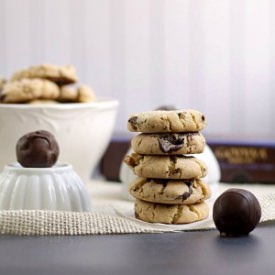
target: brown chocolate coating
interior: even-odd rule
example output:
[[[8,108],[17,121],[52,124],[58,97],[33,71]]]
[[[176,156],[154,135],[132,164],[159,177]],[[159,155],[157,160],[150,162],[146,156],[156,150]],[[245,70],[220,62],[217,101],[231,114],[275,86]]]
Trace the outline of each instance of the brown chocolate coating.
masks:
[[[261,217],[261,208],[259,203],[256,197],[249,191],[242,189],[231,188],[226,191],[219,196],[215,202],[213,208],[213,219],[215,224],[217,228],[220,232],[222,236],[237,236],[248,235],[256,226],[259,222]]]
[[[58,158],[59,154],[59,147],[57,142],[54,136],[50,132],[43,130],[38,130],[40,131],[31,132],[21,137],[18,141],[16,145],[16,151],[17,161],[24,167],[37,167],[35,168],[51,167],[55,164]]]

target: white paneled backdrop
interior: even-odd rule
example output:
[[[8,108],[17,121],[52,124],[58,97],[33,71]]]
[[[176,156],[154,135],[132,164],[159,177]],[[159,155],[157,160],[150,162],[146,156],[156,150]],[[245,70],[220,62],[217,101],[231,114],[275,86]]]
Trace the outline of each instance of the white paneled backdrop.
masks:
[[[249,136],[275,138],[275,1],[271,0],[0,0],[0,76],[9,77],[13,71],[30,65],[48,62],[60,64],[73,63],[77,69],[81,82],[89,84],[93,87],[99,97],[119,98],[120,106],[116,126],[116,132],[126,132],[127,117],[133,112],[149,110],[164,104],[172,104],[179,108],[196,108],[204,112],[209,120],[205,132],[212,135]]]

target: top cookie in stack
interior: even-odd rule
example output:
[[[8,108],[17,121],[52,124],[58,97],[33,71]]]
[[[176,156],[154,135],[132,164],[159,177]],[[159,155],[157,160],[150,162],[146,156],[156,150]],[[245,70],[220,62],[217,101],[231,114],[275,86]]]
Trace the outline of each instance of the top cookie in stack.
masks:
[[[136,197],[135,208],[136,217],[142,220],[151,222],[172,223],[188,223],[204,219],[208,214],[208,208],[204,200],[210,197],[211,192],[209,188],[200,178],[206,176],[207,170],[205,163],[193,156],[187,156],[190,154],[202,153],[205,145],[205,139],[200,132],[205,127],[205,118],[203,114],[196,110],[157,110],[132,115],[128,121],[128,130],[134,132],[143,132],[133,137],[131,142],[131,146],[134,152],[125,158],[125,163],[128,164],[139,178],[131,184],[129,190],[132,196]]]
[[[196,132],[200,131],[204,128],[205,124],[205,119],[204,115],[200,112],[196,110],[191,109],[189,110],[159,110],[144,112],[137,114],[132,115],[128,121],[128,130],[132,132],[154,133],[189,132]]]

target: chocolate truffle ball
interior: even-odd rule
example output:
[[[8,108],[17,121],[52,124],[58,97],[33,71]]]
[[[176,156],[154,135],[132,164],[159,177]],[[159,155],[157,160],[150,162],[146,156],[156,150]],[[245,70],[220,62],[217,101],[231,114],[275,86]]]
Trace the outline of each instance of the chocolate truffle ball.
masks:
[[[250,192],[246,190],[240,189],[231,188],[226,191],[219,196],[215,202],[213,208],[213,219],[215,224],[217,228],[220,232],[222,236],[237,236],[248,235],[256,226],[259,222],[261,215],[261,208],[259,203],[256,197]]]
[[[32,132],[26,134],[19,139],[16,145],[16,149],[17,161],[24,167],[40,167],[40,168],[53,166],[56,162],[58,158],[59,154],[59,147],[57,142],[54,136],[50,132],[43,130]]]

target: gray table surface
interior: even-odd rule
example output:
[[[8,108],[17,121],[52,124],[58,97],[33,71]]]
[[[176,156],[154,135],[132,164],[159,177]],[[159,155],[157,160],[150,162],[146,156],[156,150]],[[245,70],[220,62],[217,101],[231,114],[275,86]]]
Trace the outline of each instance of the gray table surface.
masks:
[[[248,237],[230,238],[221,238],[216,230],[191,232],[148,234],[101,235],[83,236],[58,236],[36,237],[8,236],[0,236],[0,274],[18,274],[22,275],[41,274],[58,274],[62,275],[81,274],[127,274],[131,275],[156,274],[202,274],[207,275],[224,274],[245,274],[249,275],[270,274],[275,274],[275,221],[257,227]]]

